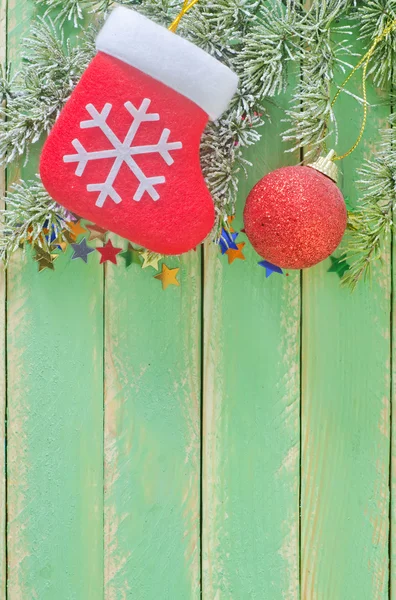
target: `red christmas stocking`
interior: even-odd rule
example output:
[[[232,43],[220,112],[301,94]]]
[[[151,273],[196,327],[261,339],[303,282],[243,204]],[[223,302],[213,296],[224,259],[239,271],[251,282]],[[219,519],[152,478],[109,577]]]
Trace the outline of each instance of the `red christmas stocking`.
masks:
[[[180,254],[193,248],[207,236],[214,224],[214,206],[200,169],[199,147],[201,135],[208,119],[217,119],[226,108],[237,87],[237,77],[232,71],[194,45],[128,8],[119,7],[112,12],[97,39],[97,53],[64,108],[46,142],[41,156],[40,173],[46,189],[55,200],[73,212],[148,249],[163,254]]]

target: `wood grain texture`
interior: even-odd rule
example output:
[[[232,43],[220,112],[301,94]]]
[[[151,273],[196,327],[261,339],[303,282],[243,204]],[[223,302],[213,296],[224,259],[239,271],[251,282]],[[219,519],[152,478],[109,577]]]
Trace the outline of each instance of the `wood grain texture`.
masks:
[[[392,371],[391,424],[391,448],[390,483],[391,504],[389,513],[390,521],[390,561],[389,565],[390,569],[389,596],[389,600],[396,600],[396,420],[395,416],[396,412],[396,346],[396,298],[395,293],[396,271],[396,237],[394,231],[392,243],[392,304],[391,308],[392,312],[392,362],[391,367]],[[395,112],[396,105],[393,102],[392,112]],[[395,91],[395,85],[392,90]]]
[[[102,290],[103,274],[98,258],[91,255],[89,264],[71,260],[71,250],[57,260],[56,271],[37,272],[37,264],[29,257],[15,256],[8,273],[8,319],[7,323],[8,369],[8,595],[11,600],[39,599],[100,600],[103,596],[103,329]],[[8,11],[9,58],[16,66],[20,57],[21,38],[28,33],[34,5],[33,1],[10,0]],[[37,170],[37,152],[29,166],[21,170],[24,177],[32,176]]]
[[[208,245],[205,252],[203,456],[203,597],[209,599],[295,599],[299,597],[298,567],[299,523],[298,508],[299,486],[299,351],[300,277],[298,273],[266,279],[264,269],[256,264],[260,259],[247,242],[244,250],[246,261],[235,261],[231,266],[214,245]],[[269,106],[271,121],[264,126],[262,142],[251,151],[248,157],[254,164],[248,180],[241,180],[237,217],[233,224],[238,231],[243,225],[241,218],[245,199],[253,184],[268,172],[278,167],[296,161],[294,156],[284,154],[285,148],[280,140],[280,120],[285,115],[280,107]],[[239,240],[248,241],[241,233]]]
[[[5,351],[2,336],[7,325],[8,405],[8,600],[198,600],[233,600],[373,600],[396,599],[394,578],[388,595],[389,490],[391,349],[390,257],[376,267],[372,284],[361,285],[355,295],[340,287],[336,274],[328,274],[329,260],[303,275],[303,377],[300,383],[300,273],[266,277],[244,235],[246,260],[229,265],[213,244],[205,248],[203,282],[200,251],[165,261],[170,266],[180,266],[180,287],[163,291],[153,269],[109,265],[104,275],[97,256],[91,254],[88,265],[71,260],[71,252],[57,260],[56,271],[39,274],[31,257],[15,256],[9,272],[7,324],[4,309],[5,280],[0,272],[0,414],[5,411]],[[268,171],[299,159],[285,154],[280,138],[287,96],[268,107],[271,118],[263,129],[263,141],[247,155],[254,164],[247,181],[242,180],[235,228],[240,229],[244,201],[252,185]],[[9,58],[17,65],[21,39],[29,30],[35,0],[0,1],[0,60],[5,56],[1,36],[8,19]],[[373,150],[389,106],[372,105],[364,141],[343,166],[341,187],[352,203],[356,198],[356,169]],[[0,599],[5,598],[5,424],[0,418]],[[355,139],[363,113],[350,97],[339,100],[341,150]],[[23,169],[24,177],[36,173],[35,153],[29,166]],[[395,526],[390,565],[395,572]],[[396,462],[396,434],[393,428],[393,467]],[[368,99],[376,105],[378,97],[371,87]],[[301,541],[299,527],[299,497],[301,484]],[[201,475],[203,514],[199,512]],[[396,509],[392,498],[391,515],[395,523]],[[300,457],[300,416],[302,424],[302,445]],[[125,246],[125,240],[113,239],[116,244]],[[396,493],[394,470],[391,489]],[[202,515],[202,558],[200,531]]]
[[[6,383],[5,346],[5,324],[6,278],[4,270],[0,268],[0,598],[5,598],[6,592]],[[7,0],[0,0],[0,64],[5,67],[6,61],[6,46],[7,38],[6,34],[7,14]],[[4,197],[5,187],[5,175],[4,170],[0,170],[0,198]],[[4,208],[2,200],[0,201],[0,209]]]
[[[339,600],[384,599],[388,597],[389,465],[390,399],[390,259],[387,254],[383,265],[375,264],[373,282],[359,285],[354,294],[340,287],[338,276],[327,273],[330,260],[304,273],[303,281],[302,426],[301,572],[302,576],[302,599]],[[356,172],[364,158],[369,158],[379,137],[378,133],[390,109],[370,86],[368,91],[371,104],[366,132],[363,141],[352,155],[343,161],[339,186],[353,204],[357,199]],[[344,95],[336,104],[336,114],[340,120],[340,138],[337,150],[342,152],[349,148],[357,137],[362,117],[362,107],[351,98]],[[348,87],[352,92],[362,94],[358,76]],[[362,47],[356,43],[356,51],[362,53]]]
[[[200,331],[201,289],[200,252],[192,252],[181,259],[166,258],[167,266],[179,267],[180,288],[172,286],[163,292],[153,268],[140,269],[134,264],[127,271],[122,265],[107,270],[105,300],[106,341],[105,382],[105,591],[107,600],[123,600],[131,598],[142,600],[165,599],[180,600],[200,598],[199,568],[200,562],[200,369],[201,335]]]

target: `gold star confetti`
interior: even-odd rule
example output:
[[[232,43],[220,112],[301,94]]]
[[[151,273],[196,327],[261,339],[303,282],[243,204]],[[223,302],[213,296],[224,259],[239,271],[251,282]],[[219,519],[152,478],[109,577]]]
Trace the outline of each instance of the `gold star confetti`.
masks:
[[[35,248],[35,254],[34,258],[38,264],[38,271],[40,272],[46,269],[54,270],[54,261],[58,258],[59,254],[51,254],[48,252],[37,246]]]
[[[235,215],[231,215],[233,216],[228,216],[227,220],[229,227],[229,229],[228,227],[230,233],[234,233],[235,231],[233,227],[232,228],[232,224],[235,218]]]
[[[30,226],[27,230],[27,235],[26,240],[28,244],[31,244],[33,241],[33,228]]]
[[[73,237],[75,241],[78,237],[78,236],[86,232],[86,229],[82,227],[81,222],[81,220],[80,220],[76,222],[69,221],[71,222],[67,222],[67,225],[69,229],[69,232]]]
[[[169,285],[179,286],[180,284],[176,277],[179,270],[179,268],[169,269],[163,262],[162,267],[162,272],[154,277],[162,282],[162,287],[165,291]]]
[[[71,244],[76,242],[76,239],[74,235],[69,231],[65,229],[64,231],[63,229],[63,236],[67,241],[70,245]]]
[[[35,239],[34,240],[33,231],[33,227],[30,226],[27,231],[27,233],[26,242],[29,244],[33,244],[38,242],[41,243],[45,243],[45,234],[48,233],[48,229],[44,229],[43,231],[44,235],[40,235]]]
[[[162,255],[152,252],[148,250],[141,250],[140,253],[143,259],[143,263],[142,268],[153,267],[157,272],[158,270],[158,262],[162,259]]]
[[[51,247],[56,248],[60,248],[62,252],[65,252],[67,248],[67,244],[60,236],[54,240],[51,245]]]
[[[105,237],[107,232],[108,231],[103,228],[95,224],[89,224],[88,223],[87,228],[90,232],[88,241],[92,241],[97,239],[103,242],[105,241]]]
[[[241,242],[243,243],[237,243],[238,250],[233,249],[229,248],[226,252],[228,259],[228,264],[232,264],[235,259],[238,259],[245,260],[245,256],[243,255],[242,250],[245,246],[245,242]]]
[[[51,254],[39,246],[35,246],[34,248],[35,254],[34,256],[35,260],[50,260],[51,258]]]

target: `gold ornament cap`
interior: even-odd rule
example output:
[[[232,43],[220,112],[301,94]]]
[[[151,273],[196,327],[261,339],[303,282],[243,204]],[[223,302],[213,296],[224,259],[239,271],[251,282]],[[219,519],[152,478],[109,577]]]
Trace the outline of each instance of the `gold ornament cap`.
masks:
[[[314,162],[306,166],[313,168],[322,173],[331,179],[336,183],[338,178],[338,170],[336,165],[333,160],[336,151],[332,150],[325,157],[321,157]]]

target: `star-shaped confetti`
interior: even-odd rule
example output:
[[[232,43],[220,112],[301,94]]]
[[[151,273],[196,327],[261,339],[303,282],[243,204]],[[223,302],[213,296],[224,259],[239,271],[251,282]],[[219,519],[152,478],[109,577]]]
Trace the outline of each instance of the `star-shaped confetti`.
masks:
[[[59,255],[50,253],[37,246],[35,249],[35,253],[34,258],[38,264],[38,271],[40,272],[46,269],[54,270],[54,262],[58,257]]]
[[[86,238],[84,238],[78,243],[71,243],[71,245],[74,251],[74,253],[71,260],[75,260],[79,258],[83,260],[86,264],[87,263],[89,254],[95,251],[95,249],[88,246],[87,245]]]
[[[71,221],[67,222],[67,224],[69,231],[70,235],[75,239],[73,240],[77,240],[78,236],[86,232],[86,230],[81,224],[81,220],[80,220],[76,222]]]
[[[76,242],[76,238],[69,230],[65,229],[64,229],[62,233],[63,233],[63,236],[69,244],[72,244]]]
[[[89,224],[86,226],[90,233],[89,236],[89,241],[93,241],[93,240],[97,239],[104,242],[107,231],[103,228],[95,224]]]
[[[344,254],[337,258],[333,256],[329,256],[332,263],[331,267],[328,270],[328,272],[333,272],[337,274],[339,278],[342,278],[345,273],[346,272],[350,269],[350,265],[346,262],[346,255]]]
[[[228,264],[232,264],[236,259],[245,260],[245,256],[243,255],[242,251],[245,245],[245,241],[237,244],[237,249],[229,248],[226,253],[228,258]]]
[[[235,215],[231,215],[227,217],[227,222],[229,226],[229,231],[230,233],[234,233],[235,231],[232,226],[232,224],[235,218]]]
[[[153,267],[157,272],[158,270],[158,262],[162,259],[162,255],[152,252],[148,250],[141,250],[140,253],[143,259],[143,263],[142,268]]]
[[[141,256],[139,252],[133,247],[131,243],[128,243],[128,247],[125,251],[120,253],[120,257],[122,257],[125,261],[125,267],[127,268],[131,266],[133,264],[137,264],[141,267]]]
[[[122,248],[114,247],[110,239],[109,239],[105,245],[106,246],[95,248],[101,255],[100,265],[109,261],[116,265],[117,265],[117,256],[122,250]]]
[[[181,285],[177,279],[177,274],[180,268],[169,269],[163,262],[162,267],[162,272],[154,277],[162,282],[162,287],[165,291],[169,285],[173,285],[177,286]]]
[[[53,223],[49,229],[49,222],[48,220],[44,223],[43,232],[44,236],[45,236],[47,243],[52,244],[55,240],[57,236],[58,232],[58,227]]]
[[[283,270],[279,267],[269,262],[265,260],[258,262],[258,265],[266,269],[266,278],[270,277],[273,273],[283,274]]]
[[[40,234],[39,236],[35,237],[33,227],[30,226],[27,230],[27,234],[26,241],[29,244],[33,244],[38,243],[45,244],[46,240],[45,234],[48,233],[48,229],[43,228],[43,234],[45,235]]]
[[[51,245],[56,248],[60,249],[63,252],[65,252],[67,248],[67,243],[63,241],[60,237],[58,237],[53,241]]]
[[[218,243],[221,249],[221,253],[224,255],[229,249],[239,250],[237,244],[235,241],[238,235],[238,232],[230,232],[223,228],[219,239]]]

